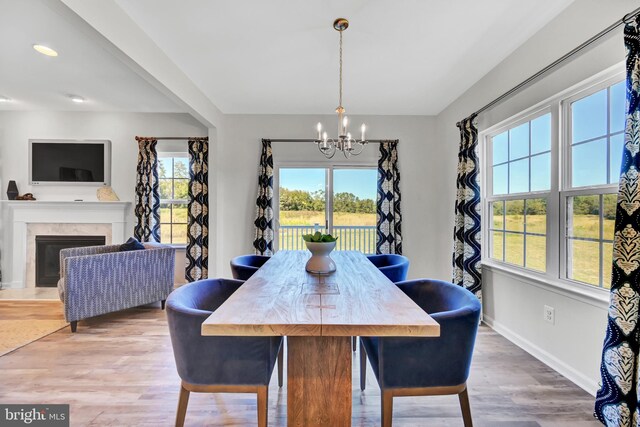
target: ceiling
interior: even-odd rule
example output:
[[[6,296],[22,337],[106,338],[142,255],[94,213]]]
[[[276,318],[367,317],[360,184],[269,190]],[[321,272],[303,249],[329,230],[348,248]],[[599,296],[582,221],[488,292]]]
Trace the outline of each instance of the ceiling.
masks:
[[[402,0],[339,0],[317,1],[282,0],[182,0],[114,0],[223,113],[315,114],[332,112],[338,102],[338,34],[331,26],[336,17],[349,18],[351,25],[344,35],[344,105],[349,114],[432,115],[440,112],[574,0]]]
[[[95,31],[87,32],[83,21],[72,14],[61,13],[62,9],[55,6],[56,2],[49,0],[0,0],[0,96],[11,98],[12,102],[0,104],[0,110],[109,111],[146,112],[180,112],[179,107],[107,50]],[[59,57],[51,58],[38,53],[32,48],[32,44],[44,44],[58,51]],[[77,95],[87,99],[84,104],[76,104],[69,99],[69,95]]]

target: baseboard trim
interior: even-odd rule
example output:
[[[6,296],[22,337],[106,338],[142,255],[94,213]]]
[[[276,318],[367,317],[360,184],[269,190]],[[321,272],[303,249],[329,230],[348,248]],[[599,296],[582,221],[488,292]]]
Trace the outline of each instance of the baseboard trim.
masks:
[[[483,322],[492,329],[531,355],[562,375],[593,396],[595,396],[598,389],[598,384],[583,374],[543,349],[493,319],[485,313],[483,316]]]

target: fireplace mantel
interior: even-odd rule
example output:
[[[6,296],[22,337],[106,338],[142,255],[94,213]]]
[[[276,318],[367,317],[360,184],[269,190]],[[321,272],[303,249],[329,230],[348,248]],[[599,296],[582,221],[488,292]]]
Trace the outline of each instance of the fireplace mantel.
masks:
[[[2,209],[3,226],[2,245],[2,286],[8,288],[22,288],[26,286],[27,266],[32,264],[28,259],[31,255],[27,253],[30,246],[27,241],[29,225],[50,225],[58,228],[71,225],[86,226],[92,224],[106,224],[111,226],[111,243],[117,244],[126,240],[128,214],[131,202],[73,201],[5,201],[0,201],[0,209]]]
[[[98,201],[39,201],[0,200],[0,206],[7,208],[8,213],[14,212],[18,212],[32,216],[40,216],[39,212],[48,211],[47,213],[55,215],[59,213],[60,218],[66,218],[70,215],[74,216],[78,214],[86,218],[86,212],[93,210],[97,212],[109,211],[110,212],[116,211],[123,215],[123,220],[131,203],[120,201],[106,201],[104,202]],[[55,222],[78,222],[74,221],[56,220]],[[103,221],[89,221],[92,222],[105,222]],[[55,221],[46,221],[50,223]]]

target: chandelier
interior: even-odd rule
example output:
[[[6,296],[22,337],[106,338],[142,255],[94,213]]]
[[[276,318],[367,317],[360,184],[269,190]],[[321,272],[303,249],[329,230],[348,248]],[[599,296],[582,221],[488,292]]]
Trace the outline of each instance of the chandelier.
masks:
[[[337,138],[329,138],[321,123],[317,123],[317,138],[315,141],[320,152],[324,154],[326,158],[331,159],[338,150],[342,152],[346,158],[359,155],[363,151],[364,147],[367,143],[365,136],[366,127],[364,123],[361,126],[361,140],[354,139],[348,130],[349,120],[345,114],[345,110],[342,104],[343,92],[343,80],[342,76],[343,62],[343,50],[342,46],[343,32],[348,28],[349,24],[348,20],[343,18],[339,18],[334,21],[333,26],[340,34],[339,43],[339,104],[335,111],[338,116],[338,133]]]

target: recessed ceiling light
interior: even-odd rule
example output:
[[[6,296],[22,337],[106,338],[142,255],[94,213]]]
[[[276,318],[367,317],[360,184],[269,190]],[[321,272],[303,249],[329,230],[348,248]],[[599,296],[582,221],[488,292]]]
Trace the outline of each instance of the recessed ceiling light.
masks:
[[[82,97],[74,95],[70,95],[69,97],[73,102],[78,103],[84,103],[85,101],[86,100]]]
[[[33,47],[36,51],[44,55],[52,57],[57,57],[58,55],[57,51],[49,47],[43,45],[35,44],[34,43]]]
[[[13,101],[9,98],[4,96],[0,96],[0,103],[7,103]]]

